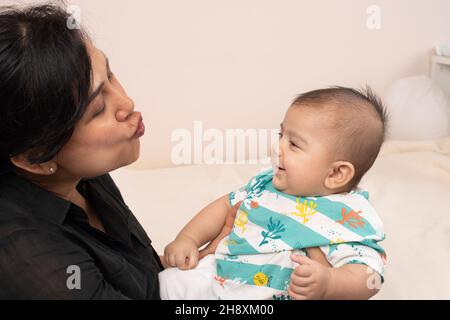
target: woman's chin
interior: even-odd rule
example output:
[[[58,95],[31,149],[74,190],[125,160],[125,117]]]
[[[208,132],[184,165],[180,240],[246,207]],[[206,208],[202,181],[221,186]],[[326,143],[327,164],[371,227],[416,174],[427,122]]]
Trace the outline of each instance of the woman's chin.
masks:
[[[128,163],[123,166],[129,165],[135,162],[139,159],[140,155],[140,143],[139,139],[135,139],[133,142],[133,146],[132,150],[128,153],[129,156],[126,162]]]
[[[138,149],[137,152],[134,153],[132,157],[129,157],[131,158],[127,160],[123,166],[127,166],[132,164],[136,162],[139,159],[140,153]]]
[[[110,171],[111,171],[124,167],[128,166],[134,163],[138,160],[140,155],[140,151],[139,147],[130,151],[124,156],[120,158],[122,160],[121,161],[115,164],[113,169],[112,167]]]

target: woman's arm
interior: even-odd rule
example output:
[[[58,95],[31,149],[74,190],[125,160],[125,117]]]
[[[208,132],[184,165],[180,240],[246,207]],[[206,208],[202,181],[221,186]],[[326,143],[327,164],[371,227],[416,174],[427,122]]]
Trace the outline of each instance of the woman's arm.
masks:
[[[6,238],[1,239],[2,243],[0,247],[0,299],[100,299],[110,300],[123,299],[131,299],[108,282],[102,270],[97,266],[93,258],[72,242],[62,236],[34,229],[29,229],[22,231],[18,231]],[[79,273],[77,278],[75,271],[68,272],[70,266],[78,268]]]

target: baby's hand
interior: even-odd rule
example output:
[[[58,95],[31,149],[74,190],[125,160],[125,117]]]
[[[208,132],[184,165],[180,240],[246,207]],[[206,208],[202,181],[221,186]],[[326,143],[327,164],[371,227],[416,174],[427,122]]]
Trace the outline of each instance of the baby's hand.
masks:
[[[320,263],[304,256],[292,254],[291,259],[299,264],[291,274],[290,283],[288,290],[289,296],[295,300],[313,300],[325,298],[327,290],[330,285],[332,276],[331,271],[330,273],[331,268],[325,266]]]
[[[192,238],[185,236],[179,237],[165,247],[164,254],[165,260],[169,266],[173,267],[177,267],[182,270],[185,270],[195,268],[198,262],[199,251],[196,242]]]

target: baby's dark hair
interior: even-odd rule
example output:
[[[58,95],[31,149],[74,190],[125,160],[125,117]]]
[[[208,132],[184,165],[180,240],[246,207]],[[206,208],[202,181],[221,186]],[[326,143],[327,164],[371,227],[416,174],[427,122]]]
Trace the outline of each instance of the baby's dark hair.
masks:
[[[381,100],[368,85],[362,89],[356,89],[337,86],[316,90],[304,93],[295,98],[292,105],[306,107],[316,109],[324,113],[330,121],[332,132],[337,133],[330,137],[330,141],[333,143],[336,160],[343,160],[351,162],[355,169],[355,174],[346,187],[347,191],[357,186],[364,175],[372,166],[379,153],[382,144],[386,136],[388,117],[386,109],[383,105]]]

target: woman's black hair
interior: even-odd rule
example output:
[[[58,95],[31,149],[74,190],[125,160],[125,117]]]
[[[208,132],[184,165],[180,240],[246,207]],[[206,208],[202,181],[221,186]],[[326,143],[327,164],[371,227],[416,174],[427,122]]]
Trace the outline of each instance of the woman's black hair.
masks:
[[[92,67],[86,44],[90,39],[82,29],[69,28],[68,19],[72,17],[62,6],[51,4],[24,7],[0,7],[0,171],[10,164],[9,158],[27,151],[27,160],[33,164],[45,162],[53,158],[69,140],[76,124],[81,118],[86,108],[91,85]]]

